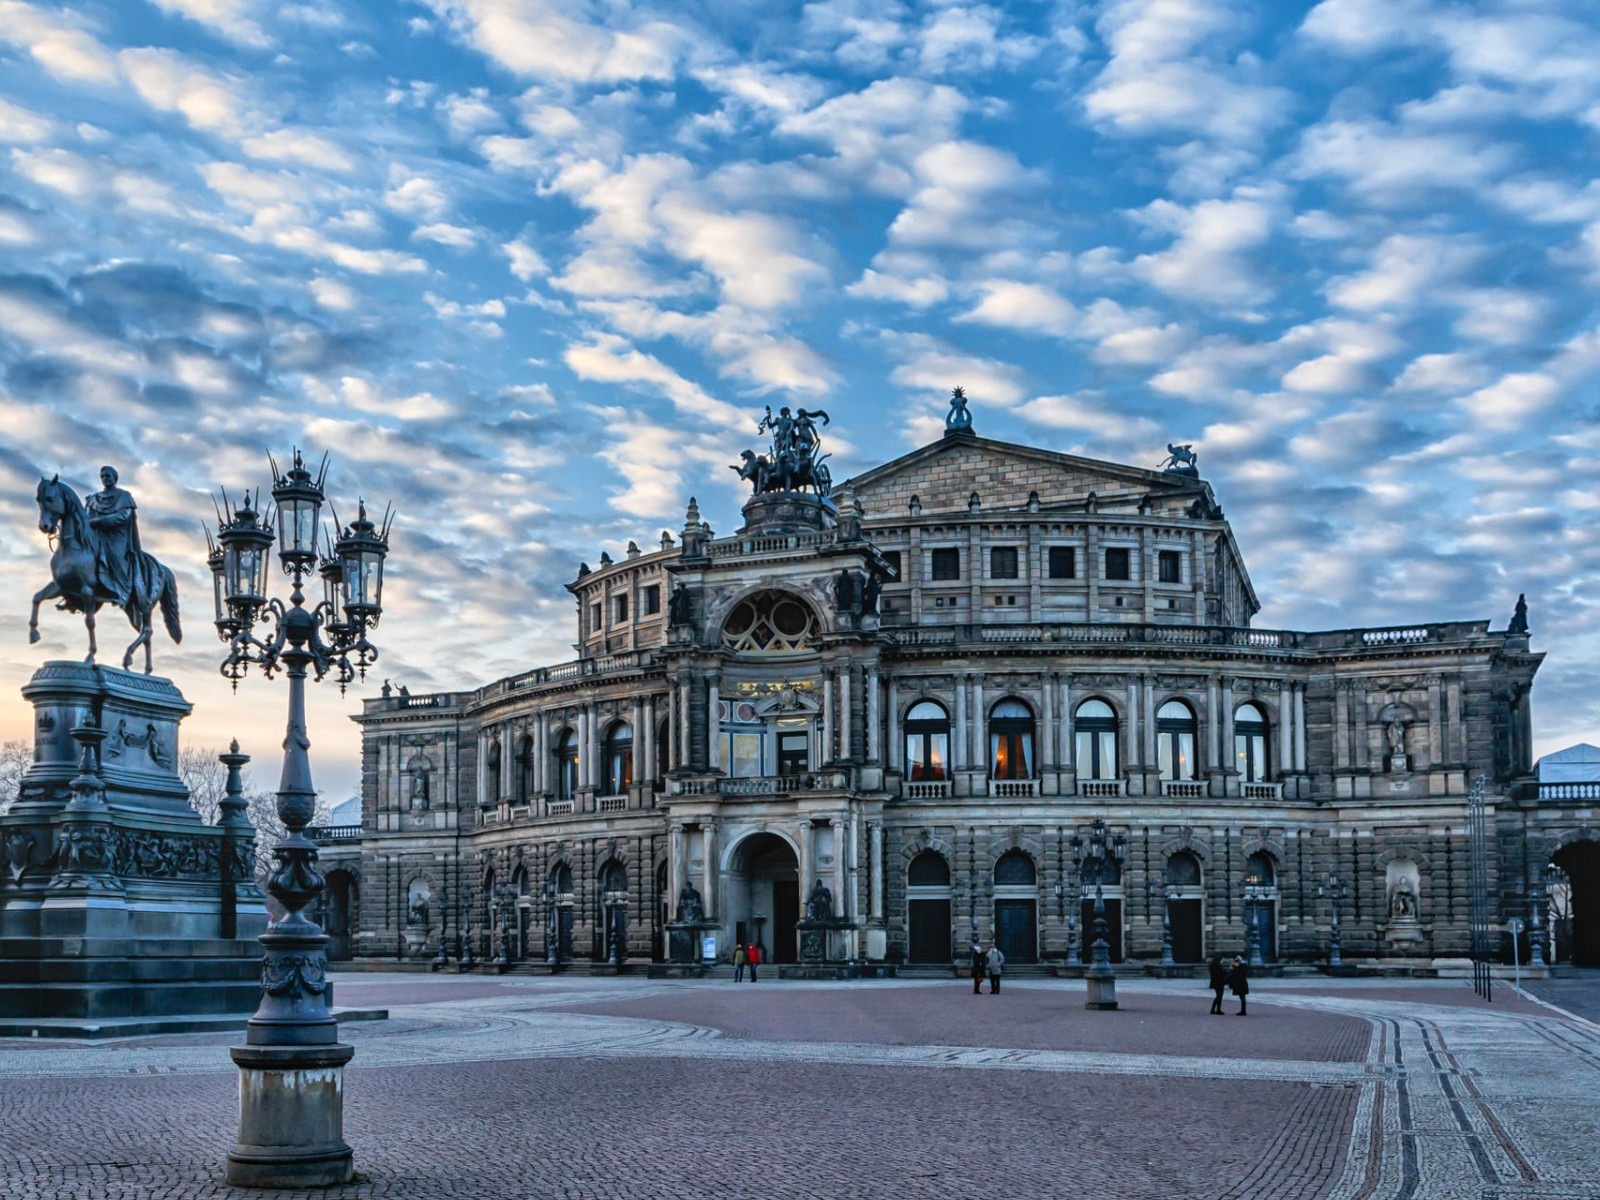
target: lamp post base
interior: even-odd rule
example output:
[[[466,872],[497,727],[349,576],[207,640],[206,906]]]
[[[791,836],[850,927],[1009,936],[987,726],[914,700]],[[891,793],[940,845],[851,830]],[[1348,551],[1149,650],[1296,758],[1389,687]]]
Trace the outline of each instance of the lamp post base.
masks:
[[[1097,973],[1092,969],[1086,976],[1086,999],[1085,1008],[1089,1010],[1109,1011],[1118,1009],[1118,1002],[1116,996],[1116,977],[1108,972],[1103,974]]]
[[[342,1138],[343,1068],[354,1055],[354,1046],[336,1044],[316,1046],[231,1046],[230,1054],[240,1069],[240,1117],[238,1142],[227,1157],[227,1183],[243,1187],[278,1188],[326,1187],[350,1182],[353,1170],[352,1151]]]

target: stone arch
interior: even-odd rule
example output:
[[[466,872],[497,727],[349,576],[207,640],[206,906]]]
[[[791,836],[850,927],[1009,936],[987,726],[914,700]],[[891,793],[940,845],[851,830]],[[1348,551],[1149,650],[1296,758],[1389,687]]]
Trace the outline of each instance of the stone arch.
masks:
[[[1209,867],[1212,854],[1208,841],[1194,838],[1193,833],[1184,833],[1166,838],[1156,845],[1162,858],[1166,859],[1177,853],[1186,851],[1194,854],[1200,861],[1203,867]]]
[[[1374,856],[1374,866],[1380,869],[1387,868],[1390,862],[1399,859],[1409,859],[1425,876],[1431,867],[1426,854],[1412,843],[1401,843],[1387,848],[1382,852]]]
[[[723,849],[720,857],[719,868],[725,872],[734,865],[738,848],[750,838],[764,834],[770,834],[784,842],[799,862],[800,854],[798,841],[785,829],[768,824],[746,829],[735,838],[731,839]]]
[[[936,835],[932,835],[925,838],[919,837],[903,840],[898,850],[902,859],[901,866],[902,873],[908,867],[911,859],[925,850],[932,850],[941,854],[951,863],[953,872],[956,858],[956,847],[944,839]]]
[[[994,866],[1000,857],[1014,849],[1025,851],[1041,869],[1047,858],[1042,838],[1030,835],[1017,835],[1012,831],[1007,831],[1003,837],[997,836],[990,839],[984,847],[986,862],[985,870],[992,876]]]
[[[708,630],[714,630],[717,644],[738,654],[779,653],[789,655],[814,654],[821,648],[816,638],[829,629],[824,609],[799,590],[759,582],[731,597],[725,607],[708,617]],[[791,603],[798,606],[805,615],[806,623],[802,626],[784,618],[782,606]],[[748,604],[750,622],[737,630],[731,629],[730,624]],[[794,641],[794,645],[783,645],[787,641]]]
[[[1257,835],[1251,838],[1242,839],[1242,856],[1247,860],[1254,853],[1265,852],[1273,858],[1279,871],[1288,860],[1286,848],[1282,841],[1263,835]]]

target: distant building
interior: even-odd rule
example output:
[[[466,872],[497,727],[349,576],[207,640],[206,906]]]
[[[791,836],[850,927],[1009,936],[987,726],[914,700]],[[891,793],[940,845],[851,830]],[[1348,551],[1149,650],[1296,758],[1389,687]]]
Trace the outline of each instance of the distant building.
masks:
[[[805,954],[807,928],[826,925],[825,957],[950,964],[978,937],[998,939],[1012,963],[1059,962],[1087,952],[1084,930],[1097,892],[1105,898],[1113,958],[1189,962],[1256,943],[1266,961],[1327,957],[1332,879],[1339,881],[1345,959],[1459,959],[1470,950],[1468,786],[1486,779],[1492,921],[1525,914],[1538,867],[1591,834],[1583,804],[1544,796],[1532,773],[1529,691],[1543,655],[1530,651],[1523,610],[1511,631],[1477,620],[1308,633],[1251,627],[1259,603],[1230,525],[1192,461],[1153,471],[991,440],[955,425],[945,437],[837,486],[830,503],[797,491],[756,494],[737,533],[715,537],[692,502],[679,537],[578,572],[578,658],[462,691],[368,699],[362,712],[363,772],[360,840],[329,845],[322,857],[352,916],[348,951],[358,957],[455,955],[465,934],[476,954],[541,960],[661,959],[673,952],[673,928],[763,945],[779,964]]]

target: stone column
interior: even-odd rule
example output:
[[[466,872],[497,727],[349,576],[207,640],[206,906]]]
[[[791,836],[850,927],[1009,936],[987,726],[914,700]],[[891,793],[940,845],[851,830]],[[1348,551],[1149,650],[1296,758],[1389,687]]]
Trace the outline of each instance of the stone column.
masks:
[[[677,920],[677,898],[682,889],[686,874],[686,864],[685,827],[681,822],[674,822],[670,827],[669,835],[670,841],[668,891],[669,919]]]
[[[852,702],[853,665],[846,661],[842,666],[838,676],[839,701],[838,706],[839,756],[846,759],[854,757],[855,748],[853,735]]]
[[[549,777],[549,760],[550,756],[548,720],[546,714],[540,712],[535,715],[533,729],[535,762],[534,767],[534,785],[536,793],[543,793],[550,790]]]
[[[657,755],[654,696],[648,694],[643,698],[641,721],[636,743],[643,749],[640,770],[643,782],[650,784],[656,777]]]
[[[717,886],[719,875],[717,864],[717,822],[712,818],[701,823],[702,843],[702,891],[705,909],[708,919],[712,917],[720,911],[719,906],[720,900]]]
[[[834,720],[835,702],[833,673],[824,670],[821,683],[822,699],[822,762],[820,766],[832,761],[836,757],[834,734]]]
[[[849,847],[846,840],[846,823],[842,818],[834,817],[828,821],[832,832],[834,854],[833,879],[833,890],[836,906],[834,915],[848,918],[850,911],[849,895],[846,890],[846,864]]]
[[[988,774],[988,763],[985,712],[984,689],[981,675],[973,675],[972,680],[971,724],[973,744],[971,761],[975,767],[983,769]]]
[[[1294,768],[1296,772],[1305,773],[1307,769],[1307,735],[1305,705],[1305,684],[1297,682],[1294,686],[1294,719],[1295,723],[1294,742]]]
[[[1158,768],[1159,756],[1157,749],[1157,728],[1156,724],[1153,680],[1148,676],[1142,676],[1141,687],[1143,729],[1143,745],[1142,756],[1143,764],[1152,770]]]
[[[1042,689],[1042,726],[1038,740],[1037,752],[1039,757],[1038,768],[1041,775],[1046,771],[1054,771],[1056,764],[1056,747],[1057,743],[1055,713],[1055,677],[1053,673],[1046,673]]]
[[[1058,754],[1058,765],[1075,767],[1074,721],[1073,704],[1071,692],[1070,676],[1062,675],[1060,679],[1060,702],[1062,718],[1059,733],[1060,744]]]
[[[722,768],[721,756],[720,689],[718,679],[713,677],[707,682],[708,707],[707,711],[708,749],[707,758],[710,769],[714,771]]]
[[[803,913],[804,900],[810,888],[813,878],[815,858],[813,832],[811,818],[802,818],[797,825],[798,841],[797,866],[799,877],[799,894]]]
[[[952,766],[953,770],[964,770],[967,765],[967,750],[970,736],[967,719],[966,693],[967,683],[965,676],[957,676],[955,681],[954,696],[955,703],[954,722],[951,739]]]
[[[884,830],[881,822],[872,822],[869,826],[869,844],[870,862],[869,917],[874,920],[882,920],[884,916],[885,901],[884,872]]]
[[[888,747],[887,762],[891,770],[903,770],[902,758],[903,748],[900,727],[897,679],[891,675],[887,684],[887,731]]]
[[[495,798],[496,804],[515,793],[516,772],[520,769],[516,752],[515,739],[511,723],[507,721],[500,726],[501,752],[502,768],[500,772],[499,790],[501,794]]]
[[[1222,719],[1221,706],[1221,695],[1218,680],[1213,677],[1208,683],[1207,745],[1209,760],[1207,764],[1208,769],[1219,769],[1223,767],[1221,736]]]
[[[675,759],[677,767],[686,768],[692,763],[690,707],[690,682],[686,677],[679,681],[677,708],[675,721],[678,749]]]
[[[881,711],[878,674],[876,668],[867,670],[866,681],[866,720],[867,724],[866,757],[869,762],[878,763],[882,761],[881,733],[880,727]]]
[[[1124,725],[1124,757],[1123,762],[1124,774],[1135,765],[1145,765],[1136,760],[1142,758],[1143,748],[1140,714],[1141,710],[1138,677],[1130,677],[1126,689],[1126,711]]]
[[[1234,716],[1235,702],[1233,694],[1231,677],[1223,676],[1220,681],[1221,708],[1220,717],[1220,732],[1222,763],[1225,769],[1232,769],[1234,765]]]
[[[486,804],[490,800],[487,795],[488,779],[488,754],[490,746],[490,738],[487,731],[480,730],[478,738],[478,744],[476,792],[477,802],[480,807]]]
[[[1293,700],[1288,680],[1280,681],[1278,723],[1278,746],[1280,770],[1285,773],[1291,772],[1294,766],[1293,709]]]

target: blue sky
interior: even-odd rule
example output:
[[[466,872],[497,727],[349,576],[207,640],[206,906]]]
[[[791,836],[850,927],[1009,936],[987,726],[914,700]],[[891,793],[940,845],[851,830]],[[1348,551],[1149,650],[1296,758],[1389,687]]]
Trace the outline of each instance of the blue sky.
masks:
[[[1312,628],[1508,615],[1519,590],[1529,594],[1536,647],[1551,651],[1535,701],[1541,750],[1596,736],[1597,497],[1600,232],[1600,35],[1587,4],[1334,0],[1314,5],[1181,0],[1038,3],[637,4],[510,0],[351,4],[181,0],[49,6],[0,0],[0,546],[30,592],[46,581],[32,489],[57,470],[85,491],[107,460],[139,501],[145,544],[179,572],[189,638],[157,659],[198,705],[189,741],[218,746],[233,734],[275,761],[282,686],[252,681],[233,699],[216,677],[200,531],[212,487],[264,480],[266,451],[332,450],[331,491],[399,504],[380,672],[417,690],[470,685],[571,653],[575,564],[679,526],[690,493],[720,532],[737,524],[735,459],[767,402],[827,408],[836,479],[936,437],[951,385],[967,387],[981,434],[1151,466],[1169,441],[1192,442],[1241,540],[1271,627]],[[0,694],[12,695],[42,658],[79,653],[80,627],[50,611],[42,647],[27,647],[20,599],[0,617]],[[354,788],[357,737],[326,686],[313,715],[319,783],[337,797]],[[27,712],[14,700],[0,714],[0,736],[22,736]]]

